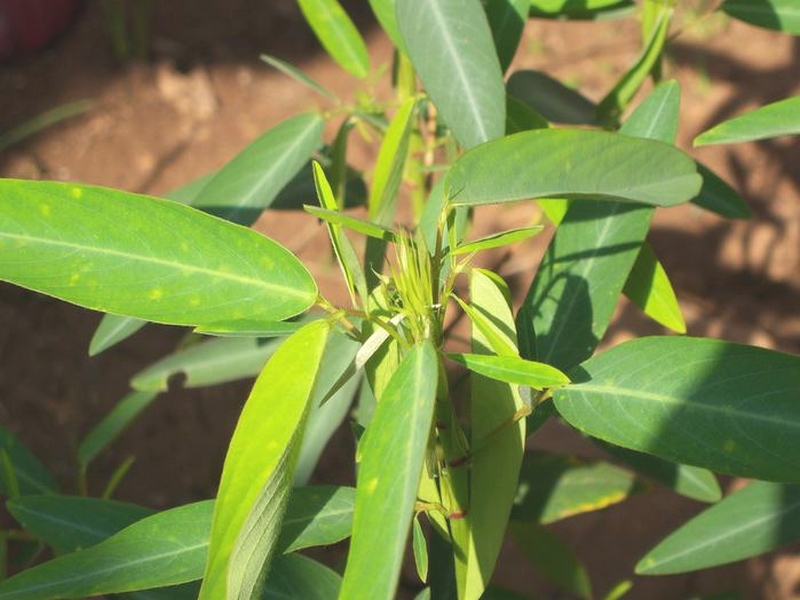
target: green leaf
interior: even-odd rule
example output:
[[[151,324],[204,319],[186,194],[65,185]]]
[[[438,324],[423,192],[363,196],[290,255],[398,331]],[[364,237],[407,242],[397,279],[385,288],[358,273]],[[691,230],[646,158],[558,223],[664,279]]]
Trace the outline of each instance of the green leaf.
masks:
[[[527,104],[508,94],[506,101],[506,135],[510,135],[516,133],[536,129],[548,128],[550,125],[546,119]]]
[[[531,0],[530,17],[581,19],[599,19],[605,16],[613,16],[620,12],[626,13],[635,6],[633,0]]]
[[[4,180],[0,182],[0,279],[89,308],[167,323],[187,325],[232,322],[244,319],[272,321],[285,319],[305,311],[316,300],[317,288],[306,268],[286,249],[258,233],[172,202],[105,188],[64,183]]]
[[[303,207],[308,213],[330,224],[345,227],[369,237],[386,241],[394,241],[395,237],[394,232],[387,228],[365,220],[350,216],[336,210],[330,210],[310,205],[307,205]]]
[[[414,347],[403,359],[380,398],[364,438],[361,442],[362,460],[359,471],[351,543],[340,598],[390,599],[394,597],[426,451],[431,430],[437,385],[438,362],[434,347],[427,341]]]
[[[796,457],[800,454],[800,407],[796,400],[800,387],[800,357],[711,339],[650,337],[624,343],[587,361],[573,375],[573,379],[582,382],[556,390],[554,397],[556,408],[563,418],[579,430],[614,444],[670,460],[746,477],[789,482],[800,480]]]
[[[763,553],[800,539],[800,485],[785,485],[756,481],[701,513],[673,532],[648,553],[635,567],[638,574],[655,575],[688,572],[733,562]]]
[[[694,141],[694,146],[729,143],[735,143],[765,139],[779,136],[800,134],[800,95],[769,104],[719,124],[696,137]],[[800,8],[795,7],[800,16]]]
[[[259,59],[271,66],[289,77],[331,100],[338,100],[335,94],[320,84],[301,70],[291,64],[276,57],[266,54],[262,54]]]
[[[297,0],[300,8],[310,26],[326,51],[341,67],[354,76],[362,79],[366,78],[370,70],[369,56],[365,43],[355,26],[337,0]]]
[[[18,438],[8,430],[0,426],[0,453],[4,452],[8,458],[19,487],[19,493],[23,495],[45,493],[52,493],[57,491],[57,485],[53,476]],[[0,494],[10,495],[8,490],[3,487],[2,477],[0,477]]]
[[[747,204],[733,188],[710,169],[702,163],[697,161],[698,171],[703,179],[703,184],[699,194],[692,202],[696,205],[730,219],[747,219],[751,218],[751,212]]]
[[[282,343],[284,339],[242,338],[223,338],[219,339],[204,340],[185,349],[179,350],[154,363],[138,373],[131,380],[131,386],[138,391],[167,391],[170,379],[178,375],[183,375],[182,386],[187,388],[207,386],[256,376],[260,372],[267,360]]]
[[[157,392],[148,391],[146,392],[131,392],[118,402],[112,410],[96,425],[92,429],[81,442],[78,447],[77,456],[80,468],[85,471],[91,461],[113,441],[157,396]]]
[[[47,494],[43,495],[22,496],[7,503],[7,508],[14,518],[28,531],[49,545],[58,553],[65,553],[92,546],[101,542],[135,522],[153,514],[152,510],[132,504],[99,498]]]
[[[623,288],[623,292],[632,302],[638,306],[650,317],[658,323],[678,333],[686,333],[686,326],[676,296],[666,272],[649,244],[644,243],[641,247]]]
[[[428,575],[428,560],[427,543],[417,514],[412,521],[412,546],[415,566],[419,578],[423,583],[427,581]]]
[[[569,378],[554,367],[547,364],[535,362],[512,356],[500,356],[464,353],[447,353],[447,357],[474,372],[498,381],[520,385],[525,385],[538,389],[560,386],[569,383]]]
[[[679,464],[650,455],[623,448],[596,439],[592,440],[614,457],[634,469],[638,473],[664,485],[681,495],[702,502],[712,503],[719,501],[722,497],[722,491],[714,474],[705,469],[688,465]]]
[[[92,357],[97,355],[109,348],[126,339],[138,331],[148,323],[140,319],[109,314],[104,314],[90,342],[88,353]]]
[[[398,50],[405,52],[403,40],[398,27],[396,13],[396,0],[368,0],[372,10],[381,26]]]
[[[616,466],[600,461],[588,461],[556,456],[536,451],[528,451],[525,455],[519,479],[519,491],[511,517],[513,521],[521,522],[530,521],[545,525],[576,515],[603,509],[621,502],[640,489],[634,477],[628,472]]]
[[[77,100],[46,111],[6,131],[0,132],[0,153],[5,150],[48,128],[61,122],[86,113],[94,107],[95,103],[91,100]]]
[[[464,148],[469,148],[503,135],[505,127],[505,97],[501,68],[496,54],[488,21],[479,0],[400,0],[397,5],[397,18],[408,54],[426,89],[444,121]]]
[[[265,589],[260,598],[269,599],[337,600],[342,580],[340,575],[326,566],[298,553],[276,557],[265,584]]]
[[[588,573],[570,548],[556,536],[548,530],[534,523],[515,523],[510,526],[510,531],[516,544],[539,571],[552,581],[567,591],[579,597],[588,600],[592,598],[591,584]]]
[[[566,86],[560,81],[549,76],[542,72],[527,70],[520,70],[513,73],[509,78],[507,84],[508,94],[536,111],[549,121],[566,124],[583,125],[589,125],[596,124],[595,111],[595,104],[575,90]]]
[[[324,121],[320,115],[315,113],[305,113],[290,118],[278,124],[249,145],[224,166],[202,189],[194,199],[192,206],[238,224],[249,225],[255,221],[264,209],[270,206],[284,187],[291,181],[321,144],[321,138]]]
[[[701,182],[693,160],[672,146],[658,141],[633,138],[618,134],[588,130],[545,129],[519,133],[484,144],[466,153],[454,163],[445,180],[445,185],[452,205],[472,206],[533,198],[591,198],[667,206],[682,203],[697,195]]]
[[[795,0],[725,0],[720,9],[730,16],[754,25],[765,28],[800,35],[800,9]]]
[[[208,523],[213,502],[204,501],[161,512],[136,522],[105,541],[80,551],[62,556],[25,571],[0,583],[0,600],[54,600],[62,598],[84,598],[97,595],[166,586],[193,581],[201,576],[208,535]]]
[[[227,452],[215,508],[208,557],[200,599],[245,598],[259,591],[259,579],[269,566],[289,493],[294,469],[317,373],[329,333],[329,325],[324,321],[315,321],[305,326],[285,341],[264,367],[242,411]]]
[[[543,230],[543,226],[537,225],[509,230],[460,244],[449,252],[454,255],[460,255],[509,245],[529,238],[539,233]]]
[[[355,498],[355,491],[352,487],[320,486],[294,488],[289,499],[286,515],[283,520],[276,548],[286,554],[310,547],[330,545],[342,540],[350,535]]]
[[[484,6],[502,71],[506,70],[514,57],[520,42],[530,6],[530,0],[482,0]]]
[[[232,322],[216,323],[210,323],[194,328],[195,333],[221,337],[253,337],[264,338],[286,336],[296,332],[306,323],[313,319],[305,315],[299,318],[288,321],[271,321],[241,320]]]

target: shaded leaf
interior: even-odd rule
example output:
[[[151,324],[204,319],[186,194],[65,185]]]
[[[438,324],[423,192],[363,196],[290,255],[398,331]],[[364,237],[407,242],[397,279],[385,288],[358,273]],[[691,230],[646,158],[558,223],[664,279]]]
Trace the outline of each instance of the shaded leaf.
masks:
[[[147,321],[130,317],[108,314],[104,314],[91,339],[88,352],[89,356],[95,356],[109,348],[126,339],[138,331],[147,324]]]
[[[363,39],[355,26],[337,0],[298,0],[299,5],[307,21],[326,51],[340,66],[353,75],[362,79],[366,78],[370,70],[369,58],[367,49]]]
[[[516,133],[536,129],[546,128],[550,126],[548,121],[531,107],[527,104],[517,99],[509,94],[506,99],[506,135],[510,135]]]
[[[482,0],[484,6],[502,71],[506,70],[514,57],[520,42],[530,7],[530,0]]]
[[[262,61],[288,76],[329,99],[333,100],[337,99],[335,94],[320,84],[301,70],[293,65],[274,56],[263,54],[259,57]]]
[[[696,205],[730,219],[750,219],[751,211],[746,203],[732,187],[704,164],[698,161],[698,171],[703,179],[703,184],[699,194],[692,202]]]
[[[308,557],[298,554],[290,554],[276,557],[265,584],[265,589],[259,597],[264,600],[291,599],[316,600],[336,600],[341,586],[341,576],[330,568]]]
[[[795,0],[725,0],[721,7],[722,11],[733,17],[757,26],[789,33],[800,36],[800,9]]]
[[[765,139],[786,135],[800,134],[800,95],[769,104],[719,124],[706,131],[695,138],[694,146],[728,143],[735,143]],[[794,6],[798,13],[798,19],[800,19],[800,8]]]
[[[509,95],[529,106],[549,121],[566,124],[587,125],[596,124],[595,111],[595,104],[575,90],[566,86],[560,81],[549,76],[542,72],[529,70],[521,70],[513,72],[507,83],[507,90]]]
[[[278,550],[282,553],[288,553],[311,547],[329,545],[342,540],[350,535],[355,497],[355,491],[352,487],[320,486],[294,488],[290,496],[277,543]]]
[[[8,459],[19,487],[19,493],[23,495],[57,492],[57,485],[53,476],[21,441],[10,431],[0,426],[0,452],[4,452]],[[8,490],[3,487],[3,478],[0,476],[0,494],[10,495]]]
[[[530,16],[535,17],[581,19],[599,19],[605,16],[614,16],[620,13],[625,14],[635,7],[634,0],[531,0]]]

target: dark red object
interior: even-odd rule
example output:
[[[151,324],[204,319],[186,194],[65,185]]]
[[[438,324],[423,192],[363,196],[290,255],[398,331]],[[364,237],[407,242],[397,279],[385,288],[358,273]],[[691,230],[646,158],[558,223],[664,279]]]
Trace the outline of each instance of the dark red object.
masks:
[[[43,48],[68,26],[78,7],[79,0],[0,0],[0,59],[32,52]]]

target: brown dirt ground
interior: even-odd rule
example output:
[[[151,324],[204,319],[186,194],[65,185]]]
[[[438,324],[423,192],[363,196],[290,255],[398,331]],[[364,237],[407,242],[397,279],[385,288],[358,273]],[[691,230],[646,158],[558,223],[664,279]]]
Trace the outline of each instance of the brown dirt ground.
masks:
[[[319,104],[306,90],[257,61],[263,51],[294,62],[335,92],[352,98],[354,84],[323,56],[291,0],[170,1],[157,3],[153,27],[153,61],[121,66],[111,58],[98,3],[90,3],[70,31],[44,53],[0,67],[0,131],[65,102],[89,97],[96,103],[89,113],[40,134],[0,156],[0,176],[76,180],[149,193],[163,193],[220,166],[256,136],[286,116]],[[690,206],[659,211],[651,238],[678,291],[691,334],[715,337],[800,353],[800,138],[729,147],[714,147],[694,152],[744,193],[755,213],[750,222],[727,222]],[[70,489],[74,484],[74,452],[78,441],[127,389],[128,378],[153,359],[169,352],[182,334],[176,329],[154,326],[91,361],[85,351],[99,316],[4,284],[0,288],[0,422],[20,436]],[[214,495],[226,443],[249,385],[245,382],[201,390],[175,390],[161,397],[92,467],[89,480],[94,493],[124,458],[135,454],[137,462],[120,487],[118,497],[160,508]],[[732,115],[799,92],[800,40],[739,25],[717,16],[693,25],[671,42],[668,74],[682,82],[683,118],[679,144],[687,149],[696,133]],[[658,490],[611,509],[570,519],[553,527],[585,560],[599,593],[630,575],[635,559],[701,506]],[[541,68],[578,86],[595,100],[637,55],[638,28],[629,21],[596,24],[531,22],[514,66]],[[800,563],[795,546],[770,557],[691,575],[637,580],[629,598],[666,600],[730,589],[742,589],[746,598],[785,599],[800,597]],[[314,264],[323,286],[331,287],[335,278],[318,251],[321,243],[314,220],[267,214],[259,225]],[[549,586],[509,548],[498,569],[505,583],[540,598],[567,598]],[[342,431],[318,468],[318,481],[351,482],[349,435]],[[501,267],[520,295],[541,255],[542,239],[516,249]],[[661,331],[624,303],[607,341]],[[390,49],[374,28],[363,1],[347,4],[368,37],[375,64],[388,62]],[[560,452],[592,452],[577,436],[557,427],[548,427],[534,445]],[[516,206],[479,213],[478,230],[492,230],[532,218],[527,208]],[[363,163],[371,151],[366,144],[356,152]]]

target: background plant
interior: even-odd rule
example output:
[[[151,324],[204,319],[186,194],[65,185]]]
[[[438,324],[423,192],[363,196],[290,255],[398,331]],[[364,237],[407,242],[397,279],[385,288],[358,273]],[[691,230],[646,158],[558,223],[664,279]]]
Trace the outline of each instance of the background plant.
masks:
[[[255,595],[260,573],[272,562],[268,585],[310,583],[318,595],[339,587],[336,575],[300,557],[270,560],[274,550],[296,550],[277,533],[294,466],[314,463],[308,443],[324,444],[326,433],[313,434],[315,407],[337,389],[345,410],[363,371],[357,414],[362,437],[353,542],[341,596],[391,596],[413,511],[453,544],[452,549],[430,534],[433,566],[456,554],[455,566],[430,569],[432,595],[445,595],[451,572],[461,597],[477,597],[487,583],[519,484],[532,491],[557,462],[524,453],[522,441],[554,410],[578,428],[620,446],[729,473],[794,482],[793,399],[798,388],[795,358],[715,341],[652,338],[626,344],[587,361],[602,336],[620,291],[634,297],[652,315],[680,330],[681,321],[666,278],[644,241],[651,211],[640,203],[667,204],[690,200],[739,217],[745,210],[731,190],[704,171],[703,189],[691,160],[662,144],[596,132],[544,128],[548,122],[582,121],[614,129],[640,85],[657,69],[671,13],[661,2],[642,6],[645,47],[641,58],[598,107],[535,72],[511,73],[505,90],[494,53],[507,65],[515,36],[496,27],[523,19],[498,19],[506,6],[472,4],[399,2],[396,13],[375,2],[376,15],[404,54],[397,58],[397,98],[377,112],[378,103],[333,108],[324,118],[345,120],[333,143],[320,154],[322,116],[300,115],[273,129],[218,174],[177,193],[175,197],[244,225],[279,196],[312,155],[325,165],[302,171],[317,189],[321,207],[310,212],[326,221],[353,303],[337,308],[320,297],[304,268],[270,241],[181,207],[85,186],[5,182],[5,195],[3,278],[92,307],[162,322],[192,325],[201,332],[251,337],[213,340],[191,347],[151,381],[179,369],[197,375],[186,355],[248,356],[255,372],[278,345],[253,339],[297,328],[297,324],[276,323],[315,304],[330,317],[305,326],[280,347],[254,388],[230,447],[213,521],[209,502],[174,510],[138,523],[93,549],[60,558],[8,581],[9,597],[72,597],[181,583],[200,577],[208,554],[203,595],[219,598],[219,585],[242,595]],[[515,324],[503,283],[490,273],[469,267],[471,253],[536,233],[534,228],[464,242],[471,205],[533,197],[571,198],[543,204],[558,230]],[[61,551],[88,545],[114,531],[111,526],[91,540],[73,540],[59,549],[45,525],[61,509],[72,520],[82,513],[60,495],[38,499],[46,508],[28,509],[22,490],[31,477],[40,490],[53,488],[10,436],[3,479],[11,510],[25,527]],[[472,352],[446,355],[471,370],[470,420],[455,419],[442,373],[443,311],[449,299],[463,308],[473,326]],[[384,135],[366,201],[368,222],[339,213],[349,195],[345,144],[355,122]],[[363,44],[333,3],[303,3],[310,22],[335,58],[358,78],[370,71]],[[672,141],[680,90],[665,82],[624,119],[621,134]],[[512,533],[540,564],[556,543],[536,525],[546,521],[534,492],[514,507]],[[679,491],[710,499],[720,494],[709,472],[662,463],[648,467],[638,455],[625,455],[649,473],[666,468]],[[147,391],[133,394],[80,447],[84,467],[128,418],[153,398]],[[315,490],[313,544],[328,543],[348,534],[347,510],[339,510],[336,534],[321,524],[331,498],[353,490]],[[415,184],[416,234],[392,226],[402,173]],[[142,322],[111,317],[95,339],[95,350]],[[563,581],[569,555],[550,566],[551,575],[585,596],[590,593],[582,575]],[[765,510],[776,519],[786,515],[785,486],[773,487]],[[107,501],[104,505],[124,526],[143,514]],[[369,237],[363,264],[346,229]],[[102,556],[121,556],[112,572],[92,570]],[[797,112],[776,118],[779,133],[793,131]],[[425,545],[415,524],[417,565],[424,574]],[[248,374],[241,359],[230,372],[214,368],[216,378]],[[459,154],[457,145],[469,150],[440,178],[430,176]],[[611,469],[624,494],[631,490],[631,475]],[[783,540],[774,534],[744,552],[757,552]],[[175,528],[179,545],[154,537],[166,527]],[[413,65],[430,97],[421,96],[410,73]],[[293,511],[305,492],[294,491],[286,510]],[[149,233],[147,240],[127,235],[132,225]],[[468,281],[469,294],[453,289],[458,277]],[[274,455],[264,457],[264,439],[274,440]],[[592,503],[567,492],[563,495],[577,506]],[[591,10],[619,9],[630,3],[606,3]],[[180,559],[164,565],[165,545]],[[772,2],[764,14],[781,15],[781,7]],[[78,584],[71,580],[76,568],[86,572]],[[270,60],[301,79],[290,66]],[[394,268],[382,270],[387,253]]]

